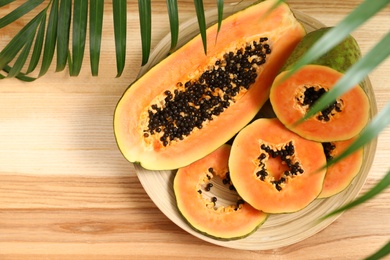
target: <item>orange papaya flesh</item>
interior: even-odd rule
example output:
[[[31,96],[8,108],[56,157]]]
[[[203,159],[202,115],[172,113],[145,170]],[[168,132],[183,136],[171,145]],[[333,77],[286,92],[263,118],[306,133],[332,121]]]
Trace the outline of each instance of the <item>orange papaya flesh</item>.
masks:
[[[321,143],[311,141],[301,137],[288,129],[276,118],[268,119],[262,118],[256,120],[241,130],[233,141],[229,162],[230,178],[238,193],[243,199],[255,208],[267,213],[287,213],[299,211],[311,203],[321,192],[326,171],[322,168],[326,163],[326,158]]]
[[[173,182],[173,189],[175,194],[178,210],[190,225],[193,229],[210,237],[221,240],[231,240],[243,238],[255,232],[267,218],[267,214],[255,209],[236,195],[236,201],[231,200],[234,197],[228,198],[231,204],[221,205],[220,199],[212,193],[216,186],[212,187],[212,180],[217,178],[227,180],[228,168],[228,159],[230,154],[231,146],[225,144],[220,147],[205,157],[185,167],[178,169]],[[232,195],[232,191],[225,187],[226,193]],[[224,191],[220,187],[219,191]],[[230,185],[224,181],[225,184]]]
[[[330,197],[339,193],[346,189],[357,175],[361,168],[363,161],[363,148],[358,150],[342,160],[328,167],[323,186],[323,188],[318,198],[325,198]],[[339,155],[357,139],[357,136],[352,138],[344,141],[332,142],[323,143],[324,150],[327,160],[327,161]]]
[[[294,124],[305,115],[315,101],[324,93],[332,89],[334,85],[343,75],[343,74],[329,67],[320,65],[307,65],[285,80],[281,82],[281,80],[287,71],[283,72],[277,76],[271,89],[270,98],[273,110],[280,121],[288,128],[305,138],[320,142],[338,141],[350,139],[360,133],[369,120],[369,101],[367,96],[363,89],[358,85],[339,97],[333,104],[302,123],[297,125]]]
[[[146,169],[160,170],[175,169],[189,164],[205,156],[227,141],[251,120],[257,113],[269,96],[270,87],[274,78],[296,45],[306,32],[286,4],[282,4],[264,16],[274,4],[276,0],[268,0],[249,7],[225,19],[217,38],[217,25],[210,27],[207,31],[207,39],[216,39],[214,44],[208,44],[207,55],[204,54],[202,41],[199,35],[162,61],[131,85],[118,102],[114,116],[114,132],[119,149],[128,161],[139,163]],[[242,76],[235,72],[224,73],[229,56],[240,57],[238,63],[246,60],[245,64],[236,65],[236,70],[241,67],[247,73]],[[253,51],[249,58],[242,57],[245,51],[247,46]],[[254,54],[255,44],[263,46],[261,53]],[[245,67],[253,61],[260,64]],[[211,74],[211,79],[207,79],[207,74]],[[222,83],[215,85],[221,79]],[[265,57],[265,63],[261,62]]]

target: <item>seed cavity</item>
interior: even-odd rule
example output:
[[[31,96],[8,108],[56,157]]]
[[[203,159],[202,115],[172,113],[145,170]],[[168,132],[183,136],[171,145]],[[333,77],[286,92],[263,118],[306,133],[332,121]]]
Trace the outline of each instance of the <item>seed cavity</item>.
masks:
[[[325,142],[323,143],[322,144],[323,148],[326,158],[327,161],[331,161],[329,160],[333,159],[333,151],[335,150],[336,146],[334,143],[330,142]]]
[[[220,59],[215,60],[200,76],[192,78],[185,82],[178,82],[172,89],[164,91],[162,99],[154,101],[146,111],[144,118],[146,118],[142,131],[146,143],[152,143],[152,140],[156,140],[162,144],[162,146],[167,146],[173,142],[182,140],[196,130],[202,129],[207,122],[211,121],[222,113],[248,91],[250,87],[256,80],[261,67],[266,61],[268,56],[271,52],[271,47],[267,37],[261,37],[257,41],[253,41],[235,51],[230,51],[222,55]]]
[[[238,210],[242,208],[245,203],[246,202],[235,193],[234,194],[230,191],[235,191],[235,187],[233,190],[231,187],[234,187],[231,181],[229,172],[216,170],[211,167],[205,170],[205,174],[200,178],[197,186],[196,191],[205,204],[206,207],[212,210],[219,212],[233,212]],[[214,186],[219,186],[217,190],[213,190]],[[220,202],[218,197],[226,199]],[[226,190],[224,192],[223,186],[226,186]],[[236,202],[233,201],[236,196]],[[230,192],[227,192],[229,188]]]
[[[288,183],[288,181],[299,175],[304,173],[304,172],[296,155],[295,154],[295,149],[293,141],[282,144],[274,145],[276,144],[270,144],[260,141],[260,154],[255,161],[257,167],[255,172],[255,176],[261,181],[270,183],[278,191],[282,191],[284,186]],[[282,164],[282,167],[278,167],[272,166],[276,164]],[[277,160],[271,164],[270,160]],[[283,169],[283,172],[277,172],[281,169]]]
[[[297,95],[296,99],[299,105],[304,108],[305,111],[307,111],[313,106],[316,101],[322,97],[328,90],[320,86],[304,86],[303,91],[299,90],[300,93]],[[330,121],[332,117],[336,116],[336,114],[342,112],[344,105],[342,99],[338,99],[332,103],[317,114],[316,118],[320,121],[326,122]]]

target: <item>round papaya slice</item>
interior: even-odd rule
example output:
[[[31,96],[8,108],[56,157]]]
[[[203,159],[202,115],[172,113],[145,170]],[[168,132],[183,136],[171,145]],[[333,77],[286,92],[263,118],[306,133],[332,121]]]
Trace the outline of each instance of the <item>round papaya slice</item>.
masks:
[[[347,188],[359,172],[362,165],[363,159],[363,149],[360,149],[355,152],[342,160],[328,167],[326,175],[324,182],[322,191],[319,196],[319,198],[323,198],[330,197],[339,193]],[[339,155],[356,140],[356,137],[343,141],[322,143],[327,160],[328,161],[333,158]]]
[[[340,97],[332,104],[314,116],[299,124],[295,125],[296,122],[303,117],[314,103],[326,92],[330,90],[333,86],[343,75],[343,74],[326,66],[316,65],[307,65],[287,79],[279,83],[287,72],[283,72],[277,76],[271,89],[270,98],[273,110],[280,121],[288,128],[305,138],[320,142],[339,141],[349,139],[359,134],[367,123],[369,118],[369,101],[367,96],[363,89],[358,85]]]
[[[276,115],[282,123],[291,130],[306,138],[320,142],[338,141],[350,139],[358,134],[368,122],[370,105],[368,98],[361,86],[357,85],[352,89],[339,97],[336,101],[312,117],[301,124],[296,125],[295,123],[302,118],[317,100],[324,94],[333,88],[334,84],[342,77],[346,70],[354,64],[360,58],[360,49],[354,38],[350,35],[338,45],[317,59],[312,61],[310,65],[305,66],[289,78],[284,80],[286,74],[307,51],[310,48],[331,28],[322,28],[307,34],[297,46],[286,62],[280,74],[276,77],[271,89],[270,96],[270,101]]]
[[[253,233],[267,219],[267,214],[255,209],[250,205],[239,198],[231,185],[228,169],[228,160],[231,148],[230,145],[225,144],[207,156],[185,167],[178,170],[174,179],[173,189],[175,194],[178,210],[190,225],[197,231],[211,237],[221,240],[232,240],[245,237]],[[216,195],[217,191],[213,193],[217,184],[230,186],[225,189],[221,188],[219,190],[220,195],[225,195],[225,202],[220,201]],[[218,182],[212,183],[215,179],[223,180]],[[231,196],[226,196],[227,193]]]
[[[214,39],[207,46],[207,54],[205,54],[201,36],[197,36],[151,69],[131,85],[118,102],[114,116],[114,132],[119,149],[127,160],[140,163],[145,169],[162,170],[178,169],[205,156],[230,139],[255,116],[269,96],[269,90],[275,77],[295,47],[305,34],[304,28],[296,19],[287,5],[283,3],[271,11],[277,0],[267,0],[251,6],[225,19],[219,32],[217,24],[207,29],[207,39]]]
[[[276,118],[268,119],[262,118],[254,121],[239,132],[233,142],[229,162],[230,178],[238,193],[244,200],[257,209],[269,213],[288,213],[301,210],[318,197],[322,189],[326,171],[323,167],[326,163],[326,158],[321,143],[311,141],[301,137],[288,129]]]

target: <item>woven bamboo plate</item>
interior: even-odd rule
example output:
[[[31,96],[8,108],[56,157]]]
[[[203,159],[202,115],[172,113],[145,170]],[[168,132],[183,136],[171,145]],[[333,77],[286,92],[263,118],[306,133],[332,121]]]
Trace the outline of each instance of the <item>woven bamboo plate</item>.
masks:
[[[219,241],[203,235],[195,231],[187,224],[178,211],[176,207],[175,198],[172,185],[175,171],[152,171],[146,170],[137,164],[134,164],[135,170],[139,179],[145,190],[157,207],[172,221],[181,228],[194,236],[211,243],[225,247],[247,250],[264,250],[273,249],[293,244],[303,240],[317,233],[325,228],[338,218],[340,215],[334,216],[322,221],[318,220],[323,216],[333,210],[350,201],[356,197],[364,183],[371,167],[376,149],[376,140],[364,148],[364,163],[358,175],[347,189],[342,192],[328,199],[317,199],[308,206],[299,212],[287,214],[270,215],[264,224],[253,234],[245,238],[232,241]],[[170,36],[168,33],[159,43],[151,54],[149,62],[139,71],[139,77],[143,74],[155,64],[167,56],[170,46]],[[195,17],[180,25],[179,35],[180,37],[179,46],[195,36],[198,32],[198,25]],[[296,17],[304,26],[308,32],[326,25],[301,12],[294,10]],[[210,196],[218,196],[218,201],[228,205],[230,199],[223,185],[216,183],[210,192]],[[376,103],[371,85],[369,79],[365,79],[364,87],[369,96],[371,104],[371,118],[376,113],[377,109]],[[224,11],[225,15],[231,14],[245,7],[243,3],[234,5],[226,5]],[[211,10],[206,13],[206,20],[209,25],[217,21],[217,10]],[[272,116],[272,109],[267,102],[258,116],[268,117]],[[235,199],[231,199],[233,204]]]

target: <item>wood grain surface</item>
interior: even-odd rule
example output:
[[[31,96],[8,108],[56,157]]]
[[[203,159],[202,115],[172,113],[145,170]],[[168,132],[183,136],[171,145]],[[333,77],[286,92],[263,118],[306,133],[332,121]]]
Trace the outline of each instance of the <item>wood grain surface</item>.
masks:
[[[182,230],[169,220],[151,201],[138,180],[132,165],[125,160],[117,149],[112,126],[114,108],[122,93],[135,78],[140,68],[141,56],[137,6],[135,1],[128,1],[128,50],[125,70],[122,77],[116,79],[115,48],[113,39],[111,2],[107,1],[105,5],[103,40],[99,77],[91,77],[87,54],[79,77],[68,77],[68,71],[56,73],[53,66],[47,75],[29,84],[12,79],[0,80],[0,259],[234,259],[362,259],[387,243],[390,237],[390,189],[365,204],[345,213],[326,229],[311,237],[293,245],[266,251],[243,251],[216,246],[194,237]],[[329,26],[335,25],[361,1],[355,0],[336,1],[292,0],[288,4],[293,8],[309,14]],[[365,54],[390,28],[390,7],[388,6],[360,28],[353,33]],[[375,160],[362,191],[366,191],[382,178],[389,168],[390,142],[390,129],[386,128],[379,137]],[[370,74],[379,110],[390,100],[390,59]],[[152,4],[153,18],[152,47],[169,31],[165,0],[154,0]],[[29,14],[17,22],[0,30],[0,47],[2,48],[33,15]],[[193,1],[179,0],[180,21],[184,21],[194,15]],[[0,8],[0,18],[3,16],[25,1],[17,1]],[[215,1],[204,0],[205,9],[215,8]]]

